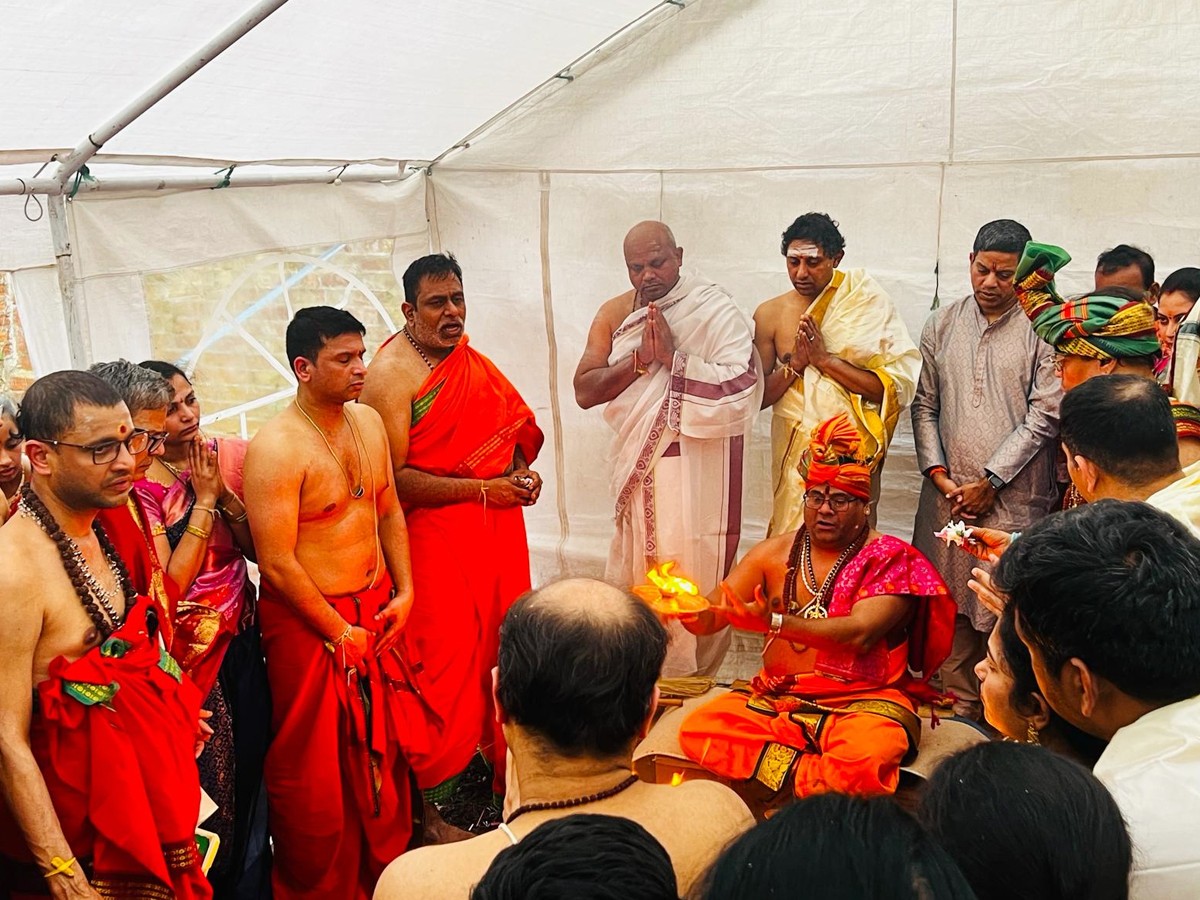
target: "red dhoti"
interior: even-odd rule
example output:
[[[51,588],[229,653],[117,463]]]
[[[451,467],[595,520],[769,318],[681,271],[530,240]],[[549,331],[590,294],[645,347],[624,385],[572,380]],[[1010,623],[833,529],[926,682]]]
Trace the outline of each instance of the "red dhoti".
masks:
[[[405,731],[404,714],[398,693],[409,688],[399,656],[390,650],[379,659],[372,651],[364,659],[365,674],[347,671],[339,655],[297,615],[274,588],[262,582],[259,613],[272,702],[272,742],[266,758],[265,774],[274,851],[273,891],[277,900],[298,897],[325,900],[368,900],[384,867],[407,849],[412,832],[412,811],[407,764],[401,746]],[[374,588],[351,595],[326,598],[349,623],[375,630],[375,616],[390,599],[393,585],[389,579]]]
[[[482,495],[475,501],[436,507],[405,506],[415,599],[407,627],[415,660],[421,667],[422,685],[434,713],[426,719],[431,752],[408,754],[421,789],[432,790],[462,772],[479,746],[495,766],[497,791],[502,789],[506,749],[491,703],[491,669],[496,665],[499,626],[512,603],[530,587],[529,559],[522,507],[495,508]],[[518,447],[527,463],[533,463],[544,439],[531,411],[511,384],[487,358],[470,348],[465,335],[450,355],[431,372],[413,403],[407,466],[438,476],[484,480],[499,477],[511,470]]]
[[[506,748],[491,702],[491,671],[497,662],[499,625],[511,604],[530,588],[528,554],[522,509],[491,509],[477,503],[411,510],[407,518],[416,599],[408,623],[416,659],[420,660],[423,689],[437,718],[431,721],[429,752],[408,754],[422,789],[434,788],[462,772],[480,746],[501,776],[504,770]],[[463,548],[469,548],[469,560],[463,557]]]
[[[71,852],[81,861],[100,897],[199,900],[211,897],[194,840],[201,795],[194,755],[200,700],[199,692],[159,644],[155,607],[139,596],[124,625],[103,643],[72,663],[61,656],[50,664],[48,679],[38,685],[30,735],[31,745]],[[17,897],[45,895],[46,886],[6,809],[0,808],[0,879]]]

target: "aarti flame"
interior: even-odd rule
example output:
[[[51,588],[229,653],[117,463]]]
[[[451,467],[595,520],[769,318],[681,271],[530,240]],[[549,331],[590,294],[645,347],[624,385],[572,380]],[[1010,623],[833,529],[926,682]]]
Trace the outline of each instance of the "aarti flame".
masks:
[[[647,583],[633,587],[631,591],[660,612],[665,613],[692,612],[695,604],[681,604],[679,598],[697,597],[699,593],[698,585],[686,578],[672,573],[676,563],[669,560],[647,571]]]
[[[683,772],[675,772],[671,777],[670,782],[670,786],[674,787],[680,785],[683,781]]]

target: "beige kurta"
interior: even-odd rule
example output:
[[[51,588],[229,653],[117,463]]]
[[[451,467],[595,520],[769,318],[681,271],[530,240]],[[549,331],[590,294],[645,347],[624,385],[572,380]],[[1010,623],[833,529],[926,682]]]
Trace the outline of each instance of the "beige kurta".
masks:
[[[923,473],[935,465],[945,465],[955,483],[974,481],[990,471],[1006,482],[991,513],[970,524],[1005,530],[1022,530],[1052,512],[1057,499],[1056,470],[1060,383],[1054,372],[1054,348],[1039,339],[1018,305],[989,325],[970,295],[935,312],[925,324],[920,345],[923,364],[911,410],[918,466]],[[974,557],[935,538],[933,534],[950,520],[951,506],[929,479],[924,479],[914,527],[913,544],[934,563],[954,596],[961,613],[969,618],[977,631],[990,631],[995,619],[967,587],[971,568],[980,564]]]

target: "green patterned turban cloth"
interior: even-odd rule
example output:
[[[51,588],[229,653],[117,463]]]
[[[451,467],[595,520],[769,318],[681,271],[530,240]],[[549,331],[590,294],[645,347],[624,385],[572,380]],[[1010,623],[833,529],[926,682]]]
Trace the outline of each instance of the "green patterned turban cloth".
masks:
[[[1014,275],[1015,294],[1038,336],[1062,354],[1105,360],[1150,356],[1161,351],[1154,327],[1154,308],[1143,300],[1097,293],[1066,301],[1055,289],[1054,275],[1072,259],[1064,249],[1052,245],[1028,242]]]

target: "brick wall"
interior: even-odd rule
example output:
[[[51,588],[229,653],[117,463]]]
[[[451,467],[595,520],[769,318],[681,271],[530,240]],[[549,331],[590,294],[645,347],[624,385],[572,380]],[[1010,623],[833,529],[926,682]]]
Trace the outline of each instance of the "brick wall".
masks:
[[[280,284],[304,270],[306,262],[287,259],[287,252],[244,256],[200,266],[144,275],[143,280],[154,356],[176,363],[197,346],[224,298],[226,312],[233,317],[247,313],[241,327],[287,370],[284,337],[289,315]],[[402,289],[392,272],[393,241],[389,239],[351,244],[289,286],[287,296],[293,310],[314,305],[339,306],[348,295],[347,309],[366,324],[368,354],[390,335],[385,323],[363,292],[346,278],[347,274],[358,280],[385,308],[395,324],[401,322]],[[288,381],[241,334],[231,331],[208,346],[196,361],[194,382],[204,415],[261,398],[288,387]],[[288,401],[247,413],[247,426],[250,435]],[[238,433],[240,423],[235,417],[212,425],[213,432]],[[312,257],[319,257],[330,248],[322,247],[294,251]],[[249,310],[273,292],[277,294],[253,311]]]

